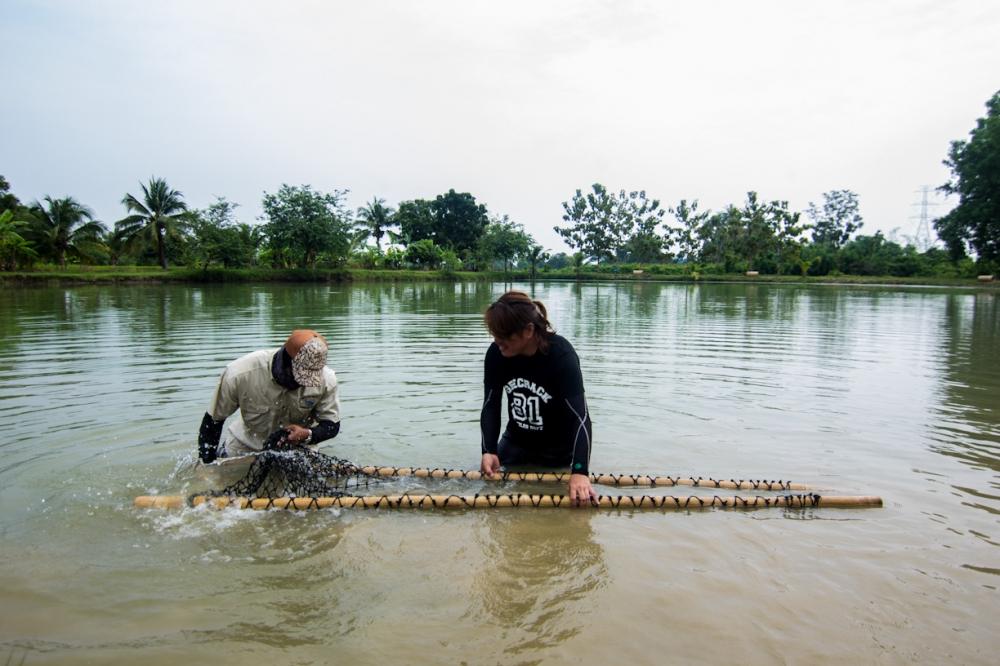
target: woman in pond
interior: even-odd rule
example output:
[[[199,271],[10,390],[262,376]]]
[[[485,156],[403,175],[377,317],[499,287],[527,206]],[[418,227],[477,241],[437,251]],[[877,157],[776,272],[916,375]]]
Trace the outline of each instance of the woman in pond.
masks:
[[[486,309],[484,321],[494,339],[485,356],[485,397],[481,414],[482,450],[481,472],[491,477],[500,471],[501,466],[522,465],[570,468],[569,497],[577,505],[598,497],[590,484],[589,463],[591,447],[591,423],[585,397],[578,354],[566,339],[556,334],[548,320],[545,306],[521,291],[508,291]],[[506,394],[509,420],[501,438],[501,394]]]

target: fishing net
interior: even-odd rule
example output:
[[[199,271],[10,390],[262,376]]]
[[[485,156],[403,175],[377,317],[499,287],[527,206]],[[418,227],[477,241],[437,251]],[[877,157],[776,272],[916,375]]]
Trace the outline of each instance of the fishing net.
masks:
[[[305,448],[296,447],[287,441],[286,431],[279,431],[268,438],[261,453],[255,455],[254,460],[245,474],[235,482],[219,490],[207,491],[206,495],[217,497],[273,498],[278,497],[334,497],[349,496],[353,488],[367,488],[380,482],[377,475],[367,473],[349,461]]]
[[[288,431],[278,430],[266,440],[262,451],[254,455],[251,464],[241,478],[219,490],[211,490],[190,496],[189,501],[204,497],[255,500],[266,500],[266,507],[293,508],[322,508],[326,506],[388,506],[415,506],[422,509],[426,503],[434,507],[558,506],[573,504],[567,496],[516,493],[512,495],[469,495],[368,495],[368,490],[385,482],[386,478],[410,476],[432,479],[483,479],[478,471],[400,467],[361,467],[344,459],[321,453],[288,441]],[[685,508],[702,508],[706,506],[786,506],[795,507],[818,506],[820,495],[807,494],[778,497],[728,498],[716,496],[636,496],[600,497],[600,505],[615,508],[641,508],[647,506]],[[635,475],[592,475],[592,482],[619,486],[624,485],[672,486],[683,485],[723,488],[789,491],[794,487],[805,489],[804,485],[781,481],[745,481]],[[498,478],[502,481],[541,481],[566,482],[569,473],[503,472]],[[312,499],[312,504],[303,505],[298,499]],[[353,490],[361,490],[364,497],[358,497]]]

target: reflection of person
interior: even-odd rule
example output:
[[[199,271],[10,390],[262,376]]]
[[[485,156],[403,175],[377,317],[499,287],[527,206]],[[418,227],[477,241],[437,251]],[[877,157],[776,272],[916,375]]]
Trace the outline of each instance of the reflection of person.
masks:
[[[200,459],[207,464],[219,457],[233,457],[262,450],[268,437],[282,430],[284,443],[296,446],[313,445],[337,435],[340,427],[340,407],[335,372],[326,366],[328,346],[325,340],[316,330],[294,330],[281,348],[253,352],[230,363],[223,372],[208,410],[199,429],[198,448]],[[223,437],[223,424],[239,408],[240,416],[230,422]]]
[[[576,505],[597,497],[589,478],[589,461],[591,449],[591,423],[585,397],[579,358],[571,344],[552,330],[543,304],[518,291],[508,291],[486,310],[484,320],[494,339],[487,352],[485,360],[485,398],[481,414],[482,448],[481,472],[489,476],[495,475],[502,465],[526,465],[570,468],[569,497]],[[506,394],[509,420],[500,440],[501,393]]]
[[[583,632],[595,622],[590,615],[600,611],[594,597],[609,580],[603,547],[595,538],[592,522],[596,517],[593,512],[553,510],[528,511],[525,516],[519,511],[490,513],[485,521],[486,529],[477,530],[475,538],[481,545],[481,552],[475,555],[490,561],[489,576],[475,576],[472,583],[470,603],[480,603],[504,631],[506,640],[497,642],[496,649],[506,657],[493,660],[500,662],[547,662],[544,656],[549,648],[566,647],[566,637]]]

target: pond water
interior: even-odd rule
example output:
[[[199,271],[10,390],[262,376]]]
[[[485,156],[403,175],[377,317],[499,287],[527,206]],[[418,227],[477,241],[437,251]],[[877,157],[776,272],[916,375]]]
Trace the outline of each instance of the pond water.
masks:
[[[9,287],[0,292],[0,654],[11,663],[246,663],[537,663],[997,663],[1000,566],[1000,294],[994,291],[726,284],[513,284],[547,302],[552,322],[580,353],[595,432],[591,471],[801,481],[831,494],[876,494],[885,498],[883,509],[644,511],[579,510],[242,512],[136,510],[131,499],[139,494],[188,494],[205,483],[204,471],[193,464],[197,427],[224,364],[249,351],[278,345],[293,327],[314,327],[326,334],[341,387],[344,429],[323,450],[358,463],[461,468],[478,467],[482,360],[489,341],[479,313],[510,284],[427,284]],[[463,480],[424,484],[433,491],[462,494],[497,490],[495,485]],[[538,486],[509,484],[504,492],[538,492]],[[691,489],[657,489],[647,493],[687,494]]]

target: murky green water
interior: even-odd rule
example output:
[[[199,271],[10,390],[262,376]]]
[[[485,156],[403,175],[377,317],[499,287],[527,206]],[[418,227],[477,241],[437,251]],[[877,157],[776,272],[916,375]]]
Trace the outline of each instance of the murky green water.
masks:
[[[594,424],[592,470],[807,481],[836,494],[881,494],[885,509],[733,512],[528,511],[271,513],[134,510],[135,494],[190,492],[200,481],[192,463],[196,429],[222,366],[245,352],[278,344],[294,327],[318,327],[332,342],[331,362],[342,384],[343,433],[324,449],[357,462],[459,468],[478,466],[481,363],[488,341],[478,315],[504,285],[420,285],[10,288],[0,292],[0,657],[27,664],[352,663],[996,663],[1000,568],[1000,294],[946,290],[743,285],[535,284],[556,325],[580,352]],[[456,481],[429,488],[471,494],[495,487]]]

